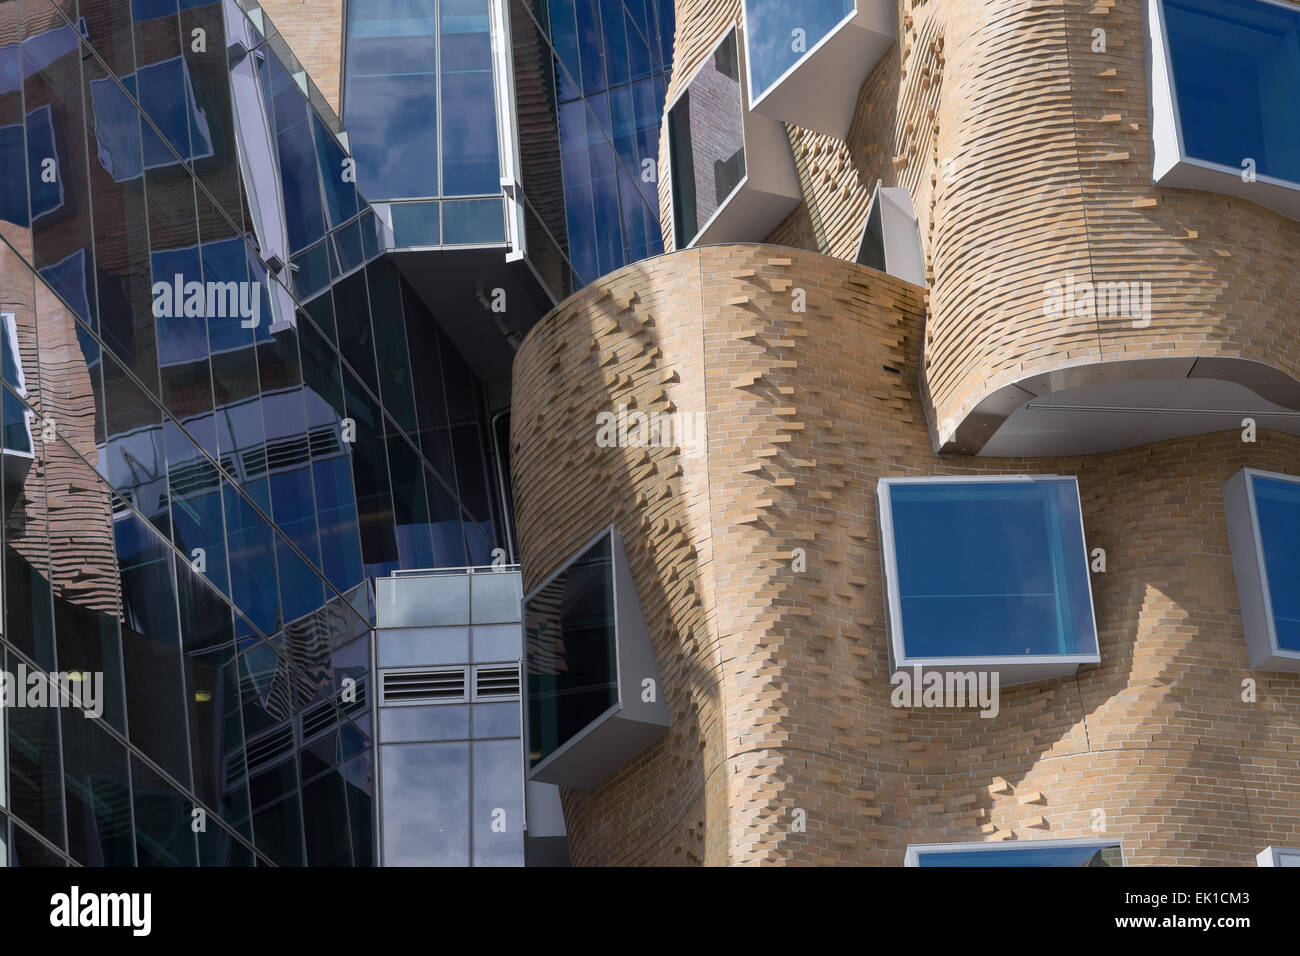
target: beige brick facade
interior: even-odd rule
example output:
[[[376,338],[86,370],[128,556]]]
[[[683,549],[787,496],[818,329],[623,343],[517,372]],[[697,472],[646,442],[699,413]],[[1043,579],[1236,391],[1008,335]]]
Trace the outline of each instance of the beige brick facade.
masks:
[[[864,83],[847,141],[788,126],[804,201],[766,240],[848,259],[854,256],[874,183],[908,188],[918,215],[931,286],[923,356],[928,409],[935,446],[951,445],[958,427],[989,395],[1043,372],[1141,359],[1240,358],[1264,364],[1288,388],[1300,379],[1294,303],[1300,298],[1300,223],[1237,197],[1153,186],[1143,0],[1012,0],[996,4],[959,0],[900,0],[899,40]],[[1046,284],[1069,277],[1093,282],[1148,281],[1152,295],[1150,324],[1140,328],[1125,318],[1056,318],[1045,312]],[[671,99],[731,22],[741,20],[741,0],[687,0],[679,4]],[[663,180],[660,208],[666,247],[671,248],[671,203]],[[1105,30],[1106,52],[1094,52],[1094,30]]]
[[[926,426],[918,378],[922,358],[923,304],[919,289],[867,269],[807,251],[744,244],[675,253],[627,267],[574,296],[532,332],[516,362],[512,446],[517,515],[527,590],[611,520],[623,534],[660,663],[672,727],[661,739],[589,792],[565,791],[573,859],[579,864],[804,863],[901,864],[908,843],[1094,836],[1120,837],[1129,863],[1249,863],[1263,846],[1300,841],[1300,678],[1249,671],[1219,483],[1245,465],[1297,474],[1300,440],[1268,431],[1247,445],[1237,430],[1084,458],[996,459],[935,456]],[[999,716],[981,719],[976,710],[893,709],[874,495],[879,476],[1001,473],[1078,475],[1088,546],[1107,549],[1108,571],[1092,576],[1102,660],[1071,677],[1003,689]],[[624,404],[641,411],[705,412],[708,449],[694,456],[673,448],[601,448],[596,445],[596,414]],[[1258,701],[1242,701],[1242,680],[1257,681]],[[807,550],[807,571],[792,570],[794,548]],[[795,289],[806,291],[807,312],[792,311]],[[797,808],[806,811],[806,833],[792,827]]]

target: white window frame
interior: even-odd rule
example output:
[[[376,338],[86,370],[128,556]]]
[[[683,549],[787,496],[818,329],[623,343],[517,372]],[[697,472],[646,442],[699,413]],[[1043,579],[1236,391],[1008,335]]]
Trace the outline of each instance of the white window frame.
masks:
[[[1300,651],[1279,648],[1267,566],[1264,554],[1253,478],[1258,477],[1300,486],[1300,477],[1244,467],[1223,484],[1224,510],[1237,586],[1242,623],[1251,669],[1300,673]]]
[[[1161,186],[1195,189],[1239,196],[1274,210],[1290,218],[1300,220],[1300,183],[1255,173],[1255,182],[1245,182],[1242,178],[1243,167],[1233,167],[1187,155],[1173,69],[1164,8],[1165,0],[1148,0],[1145,15],[1148,38],[1148,72],[1150,88],[1153,182]],[[1298,11],[1297,4],[1284,0],[1252,0],[1257,3]]]
[[[1075,476],[1049,475],[983,475],[973,476],[947,475],[915,477],[881,477],[877,485],[877,506],[881,546],[881,566],[886,592],[891,672],[902,669],[987,671],[999,671],[1001,684],[1006,685],[1071,674],[1082,664],[1100,662],[1098,634],[1090,571],[1088,585],[1089,619],[1092,624],[1092,649],[1085,653],[1055,655],[920,657],[909,657],[906,652],[902,617],[890,488],[897,485],[918,484],[1030,483],[1048,481],[1068,481],[1074,484],[1084,551],[1085,568],[1089,568],[1086,530]]]
[[[1273,846],[1268,846],[1256,856],[1256,864],[1260,867],[1269,867],[1300,866],[1300,848]],[[1283,862],[1283,860],[1289,860],[1294,862]]]
[[[802,196],[787,133],[783,124],[752,110],[748,98],[748,65],[745,39],[738,21],[734,19],[671,99],[666,101],[663,114],[668,147],[665,152],[669,191],[669,218],[674,249],[681,250],[714,243],[745,241],[762,242],[799,202]],[[676,218],[676,198],[673,179],[674,145],[670,115],[704,70],[708,68],[718,50],[734,35],[738,67],[739,116],[746,171],[737,184],[692,235],[679,242]]]
[[[918,844],[909,844],[905,854],[904,867],[920,867],[919,856],[927,852],[960,852],[983,851],[1005,852],[1028,849],[1083,847],[1091,846],[1101,849],[1117,846],[1120,850],[1122,866],[1128,866],[1124,845],[1122,839],[1077,838],[1043,839],[952,843]]]

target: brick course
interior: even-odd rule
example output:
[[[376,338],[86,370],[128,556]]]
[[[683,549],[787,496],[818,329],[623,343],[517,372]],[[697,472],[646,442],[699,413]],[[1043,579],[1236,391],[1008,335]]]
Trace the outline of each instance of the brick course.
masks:
[[[807,251],[737,244],[674,253],[624,268],[572,297],[535,328],[517,356],[513,408],[514,484],[526,589],[531,587],[611,520],[624,535],[660,663],[672,724],[669,734],[589,792],[564,792],[574,862],[583,864],[806,863],[899,864],[908,843],[1092,836],[1095,820],[1124,842],[1129,863],[1249,863],[1263,846],[1300,841],[1299,677],[1249,672],[1219,484],[1243,466],[1300,472],[1300,439],[1270,432],[1245,445],[1236,430],[1087,457],[1002,460],[935,455],[926,426],[919,383],[924,314],[921,290],[871,270]],[[1106,548],[1109,571],[1092,575],[1102,661],[1071,677],[1002,689],[1001,712],[892,709],[874,493],[879,476],[1002,473],[1078,475],[1089,547]],[[598,448],[595,415],[622,402],[642,411],[705,412],[707,452],[692,457],[670,448]],[[1258,682],[1258,702],[1241,701],[1242,679]],[[807,572],[790,569],[795,547],[807,549]],[[807,291],[807,313],[791,311],[793,289]],[[807,832],[792,829],[794,809],[807,811]]]

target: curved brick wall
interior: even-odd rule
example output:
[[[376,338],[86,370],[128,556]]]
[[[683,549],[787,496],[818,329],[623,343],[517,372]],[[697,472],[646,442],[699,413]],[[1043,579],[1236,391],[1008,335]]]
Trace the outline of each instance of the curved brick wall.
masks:
[[[1014,384],[1046,372],[1075,368],[1072,384],[1102,380],[1102,364],[1167,358],[1243,359],[1267,369],[1229,363],[1212,369],[1212,376],[1260,384],[1258,371],[1267,371],[1266,398],[1300,409],[1300,346],[1289,327],[1300,291],[1295,249],[1300,248],[1300,223],[1236,197],[1153,186],[1142,0],[998,0],[901,0],[899,42],[865,82],[847,142],[789,127],[805,201],[767,240],[849,259],[854,255],[874,183],[909,188],[918,216],[932,286],[923,353],[927,409],[936,448],[976,452],[988,434],[973,419],[981,402],[1025,401]],[[1141,329],[1125,318],[1057,318],[1045,311],[1047,283],[1074,280],[1151,283],[1151,322]],[[740,0],[684,0],[679,4],[672,95],[732,20],[740,17]],[[660,184],[665,239],[671,238],[667,184]],[[1093,52],[1093,30],[1106,30],[1106,52]]]
[[[1219,487],[1243,465],[1300,473],[1300,439],[1265,431],[1252,446],[1235,431],[1088,457],[1040,460],[937,457],[932,449],[918,381],[923,335],[920,290],[867,269],[812,252],[740,244],[673,253],[617,271],[564,303],[534,329],[518,354],[514,382],[513,477],[526,590],[531,588],[601,527],[613,521],[624,535],[659,660],[672,724],[668,734],[591,791],[564,791],[574,861],[581,864],[662,864],[771,862],[900,864],[908,843],[1088,836],[1103,818],[1106,836],[1122,838],[1129,863],[1249,863],[1264,845],[1300,843],[1300,677],[1249,672]],[[1010,473],[1078,475],[1089,546],[1107,549],[1109,569],[1092,577],[1102,660],[1070,678],[1003,689],[1000,712],[892,709],[873,489],[880,475]],[[705,412],[708,437],[704,450],[597,447],[596,414],[624,404],[645,411]],[[1252,675],[1259,685],[1255,704],[1241,701],[1241,680]],[[791,570],[795,547],[807,549],[807,571]],[[806,313],[791,310],[795,289],[806,291]],[[807,812],[807,832],[792,829],[795,808]]]

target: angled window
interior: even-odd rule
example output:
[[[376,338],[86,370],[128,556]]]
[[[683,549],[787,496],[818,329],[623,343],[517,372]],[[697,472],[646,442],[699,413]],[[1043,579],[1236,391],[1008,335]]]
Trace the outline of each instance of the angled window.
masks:
[[[1300,478],[1244,469],[1224,483],[1224,505],[1251,668],[1266,670],[1300,672]]]
[[[885,187],[878,181],[871,198],[855,261],[920,286],[926,286],[925,265],[917,220],[909,191],[901,187]]]
[[[979,843],[912,845],[906,850],[905,865],[915,867],[1123,867],[1122,846],[1119,840],[1064,839],[1023,841],[997,844]]]
[[[1300,867],[1300,849],[1294,848],[1269,846],[1256,856],[1257,866],[1264,867]]]
[[[734,26],[711,52],[667,110],[667,124],[675,243],[679,250],[696,244],[763,239],[796,203],[800,195],[785,130],[780,123],[747,111],[741,77],[744,63]]]
[[[620,535],[611,528],[603,531],[524,600],[527,737],[531,780],[588,789],[665,732],[668,723],[657,663]]]
[[[1163,185],[1211,190],[1240,196],[1300,219],[1300,6],[1281,0],[1148,0],[1151,43],[1154,158],[1154,181]]]
[[[999,672],[1003,684],[1067,675],[1080,664],[1099,660],[1077,482],[1069,477],[1008,476],[991,478],[884,478],[877,489],[893,663],[899,668],[958,665]]]
[[[744,0],[744,28],[750,107],[770,117],[845,139],[863,82],[893,41],[896,10],[894,0]]]

